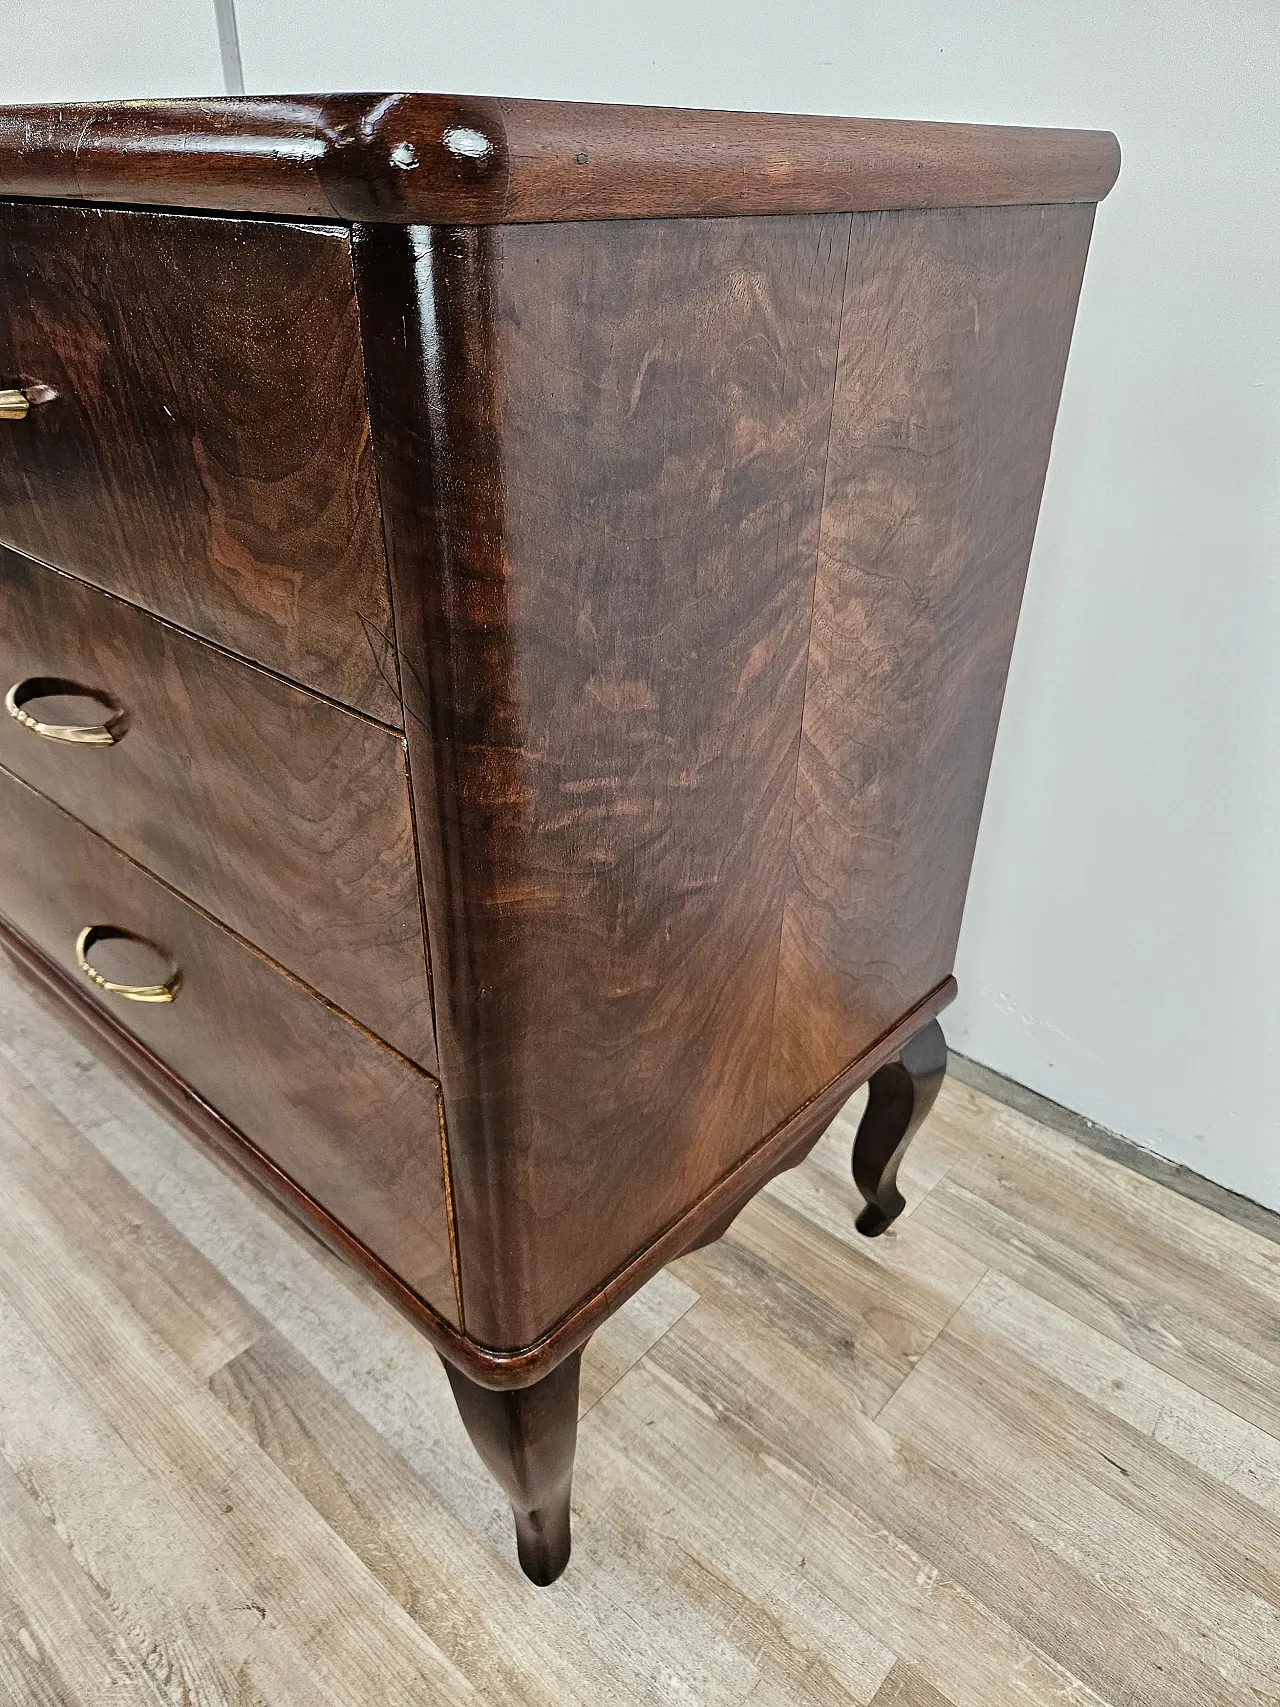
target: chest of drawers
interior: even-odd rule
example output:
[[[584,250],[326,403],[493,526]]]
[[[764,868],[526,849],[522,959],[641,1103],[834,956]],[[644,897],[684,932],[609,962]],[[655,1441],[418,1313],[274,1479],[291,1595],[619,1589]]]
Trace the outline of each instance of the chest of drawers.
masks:
[[[594,1328],[669,1258],[719,1235],[770,1175],[802,1158],[856,1087],[871,1082],[852,1162],[872,1236],[900,1213],[896,1166],[946,1066],[939,1029],[1093,215],[1119,169],[1109,135],[409,96],[222,100],[0,111],[0,752],[0,943],[85,1018],[170,1106],[375,1280],[440,1349],[471,1438],[512,1499],[523,1567],[548,1582],[566,1563],[579,1353]]]

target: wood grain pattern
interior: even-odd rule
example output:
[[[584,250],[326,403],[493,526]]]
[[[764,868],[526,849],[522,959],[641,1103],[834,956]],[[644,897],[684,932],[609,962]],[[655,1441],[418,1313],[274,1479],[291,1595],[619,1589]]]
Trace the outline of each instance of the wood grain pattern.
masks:
[[[260,1187],[337,1258],[367,1275],[382,1300],[416,1327],[446,1358],[480,1384],[497,1390],[530,1385],[599,1331],[608,1333],[615,1315],[677,1255],[700,1245],[707,1230],[723,1220],[727,1224],[762,1185],[790,1166],[791,1157],[807,1153],[850,1092],[874,1073],[955,987],[903,1021],[824,1095],[775,1132],[537,1343],[510,1353],[490,1350],[460,1331],[456,1324],[410,1289],[377,1255],[320,1206],[248,1138],[194,1092],[173,1069],[93,998],[83,977],[69,974],[0,916],[0,944],[37,1003],[70,1018],[97,1057],[124,1071],[181,1126]]]
[[[519,1562],[525,1573],[537,1586],[547,1586],[561,1576],[570,1558],[570,1497],[577,1431],[581,1351],[573,1351],[539,1381],[517,1390],[496,1391],[474,1383],[451,1363],[445,1369],[463,1423],[478,1454],[512,1502]]]
[[[549,1594],[532,1593],[518,1575],[504,1501],[475,1462],[433,1351],[215,1169],[191,1167],[173,1190],[184,1142],[76,1045],[56,1014],[35,1029],[0,958],[0,1091],[12,1071],[83,1126],[82,1147],[105,1146],[137,1190],[103,1205],[138,1222],[136,1275],[126,1278],[130,1245],[38,1213],[0,1159],[3,1281],[0,1314],[0,1433],[13,1491],[0,1538],[6,1636],[0,1668],[16,1707],[73,1700],[154,1707],[153,1678],[187,1679],[191,1702],[247,1675],[273,1707],[392,1698],[405,1679],[447,1701],[460,1686],[439,1673],[422,1683],[406,1635],[436,1647],[481,1698],[529,1707],[675,1697],[793,1706],[980,1707],[1011,1701],[1026,1707],[1235,1707],[1280,1696],[1277,1514],[1228,1483],[1241,1464],[1229,1435],[1209,1468],[1181,1454],[1190,1424],[1226,1429],[1238,1395],[1220,1325],[1237,1305],[1236,1370],[1277,1371],[1276,1341],[1259,1337],[1261,1300],[1280,1308],[1276,1245],[949,1080],[906,1165],[934,1188],[878,1242],[852,1233],[859,1197],[847,1171],[853,1122],[841,1118],[804,1167],[772,1184],[721,1245],[677,1265],[692,1299],[579,1425],[575,1562]],[[175,1261],[189,1238],[184,1296],[237,1290],[259,1304],[263,1334],[205,1387],[138,1324],[150,1255],[163,1235]],[[34,1116],[23,1140],[62,1156],[68,1139]],[[1136,1335],[1180,1362],[1174,1379],[1125,1342]],[[1059,1251],[1093,1255],[1087,1287],[1055,1260]],[[1274,1461],[1276,1424],[1252,1439],[1251,1462]],[[391,1614],[396,1667],[376,1637]]]
[[[896,1666],[873,1700],[870,1707],[953,1707],[953,1703],[910,1667]]]
[[[793,1440],[786,1457],[797,1473],[789,1491],[795,1501],[819,1489],[803,1533],[803,1556],[851,1614],[957,1703],[1017,1699],[1013,1653],[1026,1640],[1036,1656],[1029,1691],[1056,1688],[1063,1699],[1110,1681],[1119,1700],[1142,1701],[1144,1686],[1158,1674],[1161,1698],[1193,1703],[1238,1699],[1206,1656],[1172,1650],[1160,1622],[1109,1577],[1070,1554],[1071,1515],[1064,1512],[1060,1542],[1024,1520],[1015,1489],[1002,1487],[994,1499],[983,1474],[954,1476],[954,1463],[983,1430],[972,1413],[961,1430],[955,1405],[931,1406],[934,1438],[926,1453],[914,1433],[896,1422],[897,1395],[883,1420],[864,1415],[837,1370],[776,1340],[766,1339],[691,1310],[655,1350],[649,1363],[703,1407],[687,1446],[691,1467],[713,1463],[720,1432],[707,1425],[731,1401],[740,1424],[723,1444],[738,1479],[764,1441]],[[1106,1544],[1109,1514],[1095,1506],[1085,1523],[1088,1535]],[[1126,1636],[1101,1662],[1097,1631],[1120,1629]],[[919,1627],[927,1605],[934,1630],[946,1634],[938,1648]],[[1132,1570],[1144,1556],[1140,1543],[1125,1550]],[[921,1367],[952,1360],[931,1350]],[[942,1441],[957,1432],[962,1438],[955,1455]],[[693,1469],[692,1474],[711,1484],[717,1472]],[[1004,1612],[1004,1629],[989,1614],[996,1605]],[[715,1546],[712,1527],[701,1544]],[[989,1409],[979,1397],[973,1412]],[[920,1597],[912,1607],[909,1583]]]
[[[92,1707],[103,1701],[144,1703],[146,1707],[166,1707],[167,1695],[144,1661],[148,1657],[130,1651],[90,1577],[7,1465],[0,1469],[0,1687],[14,1707]]]
[[[1,658],[51,693],[110,695],[119,745],[55,754],[14,724],[0,748],[62,805],[0,769],[0,945],[73,1008],[187,1122],[354,1264],[444,1353],[463,1422],[515,1505],[522,1568],[549,1584],[566,1564],[579,1360],[586,1337],[678,1251],[711,1278],[586,1398],[611,1429],[594,1484],[635,1503],[669,1459],[695,1510],[683,1608],[731,1655],[737,1696],[870,1701],[930,1693],[956,1707],[1061,1698],[1098,1678],[1089,1647],[1055,1620],[1077,1597],[1075,1558],[1031,1486],[1059,1475],[1052,1449],[1001,1511],[982,1503],[1009,1443],[966,1466],[973,1539],[952,1523],[928,1559],[925,1518],[948,1493],[928,1442],[900,1539],[891,1532],[902,1462],[879,1414],[909,1416],[924,1359],[947,1378],[971,1308],[1007,1338],[1045,1332],[964,1260],[950,1261],[942,1322],[861,1316],[886,1342],[872,1359],[828,1359],[848,1229],[779,1236],[814,1286],[775,1285],[803,1326],[780,1354],[734,1317],[744,1275],[779,1234],[779,1217],[732,1223],[751,1195],[808,1154],[854,1089],[874,1077],[854,1167],[888,1231],[901,1132],[885,1125],[884,1064],[901,1054],[921,1112],[946,1062],[934,1016],[956,990],[950,969],[1088,237],[1119,160],[1109,135],[358,94],[0,112],[0,190],[194,207],[219,218],[16,201],[0,205],[0,380],[24,387],[31,407],[0,439]],[[297,1453],[262,1458],[255,1349],[219,1387],[248,1436],[192,1380],[226,1350],[165,1295],[99,1277],[76,1293],[68,1241],[78,1228],[102,1273],[121,1275],[120,1234],[73,1179],[64,1197],[0,1115],[0,1347],[56,1405],[48,1354],[119,1433],[136,1390],[135,1453],[237,1584],[228,1537],[260,1545],[268,1497]],[[425,1688],[468,1700],[467,1680],[392,1609],[394,1639],[326,1648],[347,1556],[297,1491],[282,1502],[321,1568],[289,1555],[298,1651],[315,1651],[323,1699],[360,1700],[362,1661],[386,1656],[406,1702]],[[1119,1677],[1131,1697],[1176,1626],[1143,1577],[1097,1547],[1078,1595],[1092,1630],[1118,1610],[1137,1622]],[[1280,1510],[1280,1469],[1258,1427],[1187,1406],[1152,1437],[1201,1467],[1211,1435],[1262,1464],[1222,1476],[1233,1493]],[[1161,1674],[1189,1702],[1262,1677],[1230,1644],[1266,1622],[1225,1593],[1226,1637]],[[774,1585],[795,1554],[823,1558],[839,1602],[845,1653],[798,1656],[774,1637],[817,1626],[802,1582]],[[148,1581],[128,1630],[161,1628],[156,1673],[188,1701],[229,1687],[168,1651],[184,1626]],[[0,1449],[31,1491],[47,1476],[30,1420],[0,1396]],[[909,1629],[934,1587],[949,1645],[973,1651],[956,1679]],[[87,924],[105,975],[179,991],[176,1004],[133,1006],[80,959]],[[1003,1550],[1016,1629],[980,1604]],[[1097,1350],[1067,1329],[1071,1371],[1091,1394]],[[673,1694],[662,1661],[627,1698]],[[21,1682],[57,1689],[36,1649]],[[56,1476],[57,1502],[101,1496]],[[330,222],[225,218],[228,208]]]
[[[310,1699],[326,1707],[355,1707],[367,1697],[366,1679],[384,1667],[383,1698],[396,1707],[414,1707],[424,1699],[474,1707],[475,1693],[415,1624],[379,1593],[311,1506],[246,1439],[224,1409],[126,1309],[108,1282],[76,1270],[67,1241],[16,1192],[0,1204],[0,1346],[6,1368],[19,1370],[38,1403],[24,1412],[0,1395],[4,1450],[27,1488],[91,1573],[95,1560],[133,1614],[120,1631],[147,1652],[158,1678],[171,1680],[170,1702],[281,1701],[293,1694],[298,1677],[307,1675]],[[131,1524],[107,1522],[111,1489],[137,1524],[150,1526],[158,1552],[141,1558],[128,1544]],[[279,1596],[290,1612],[279,1628],[263,1606]]]
[[[923,1227],[952,1243],[962,1226],[975,1256],[1032,1293],[1067,1310],[1075,1319],[1179,1383],[1215,1394],[1237,1417],[1280,1437],[1280,1387],[1274,1375],[1278,1255],[1216,1214],[1188,1211],[1166,1190],[1067,1142],[1056,1142],[1032,1120],[1003,1109],[953,1163],[923,1204]],[[1233,1277],[1228,1291],[1220,1279],[1225,1266]]]
[[[1091,207],[866,216],[854,220],[833,414],[768,1090],[767,1125],[783,1119],[951,968],[1091,226]]]
[[[1255,1643],[1280,1635],[1275,1553],[1255,1561],[1228,1536],[1216,1543],[1203,1529],[1203,1508],[1218,1501],[1205,1491],[1199,1523],[1185,1524],[1194,1486],[1183,1480],[1185,1500],[1152,1506],[1151,1492],[1168,1476],[1167,1462],[1159,1441],[1142,1450],[1136,1431],[1098,1426],[1090,1406],[1077,1410],[1055,1380],[1039,1380],[989,1334],[973,1331],[978,1309],[966,1304],[917,1377],[904,1385],[882,1413],[883,1424],[919,1466],[922,1480],[982,1490],[966,1563],[979,1593],[989,1573],[997,1573],[1021,1629],[1056,1646],[1068,1668],[1088,1685],[1140,1700],[1158,1676],[1162,1695],[1189,1700],[1273,1698],[1277,1683],[1272,1666],[1257,1666]],[[1093,1632],[1104,1626],[1126,1630],[1125,1650],[1099,1657]],[[1054,1597],[1072,1591],[1078,1617],[1065,1629],[1051,1608]],[[901,1519],[905,1532],[923,1534],[929,1519],[921,1507]],[[1197,1609],[1212,1601],[1218,1609],[1214,1621],[1192,1634]],[[994,1563],[983,1568],[980,1547]],[[1147,1484],[1130,1493],[1128,1480]]]
[[[127,731],[111,748],[80,747],[43,740],[8,717],[0,718],[0,762],[152,870],[430,1072],[436,1063],[403,737],[235,660],[105,594],[0,547],[0,691],[28,676],[61,677],[108,692],[126,709]]]
[[[428,913],[437,949],[435,993],[468,1336],[455,1341],[429,1311],[423,1326],[472,1377],[498,1388],[538,1379],[674,1251],[722,1229],[750,1191],[809,1144],[861,1080],[948,998],[950,957],[1087,232],[1089,211],[1033,209],[856,221],[855,258],[841,216],[420,231],[362,226],[354,239],[409,709],[408,729]],[[883,518],[857,484],[917,517],[890,575],[866,576],[843,532]],[[857,433],[833,445],[821,554],[818,521],[832,392],[844,417],[878,399],[883,456],[844,467]],[[831,941],[809,932],[819,974],[794,958],[806,867],[828,879]],[[838,743],[863,740],[875,717],[881,768],[858,836],[858,771]],[[878,665],[849,682],[831,612],[845,599]],[[845,929],[849,897],[875,893],[878,955]],[[835,805],[812,811],[813,756],[826,741]],[[920,621],[920,580],[939,604]],[[927,716],[932,748],[912,746]]]
[[[0,1078],[0,1149],[6,1174],[22,1187],[116,1286],[142,1321],[202,1380],[247,1349],[263,1330],[262,1322],[235,1289],[223,1281],[212,1264],[202,1260],[168,1223],[152,1215],[143,1194],[132,1188],[81,1131],[12,1066]]]
[[[567,1583],[556,1597],[534,1597],[524,1579],[501,1559],[457,1510],[472,1449],[452,1415],[452,1395],[437,1364],[439,1406],[432,1420],[452,1425],[454,1439],[442,1455],[451,1498],[411,1468],[411,1460],[334,1387],[320,1377],[313,1363],[282,1333],[269,1330],[255,1347],[217,1374],[209,1386],[237,1422],[316,1508],[390,1597],[404,1608],[474,1685],[486,1703],[518,1703],[520,1707],[595,1707],[612,1696],[618,1680],[618,1642],[607,1641],[597,1653],[590,1644],[566,1641],[565,1619],[554,1610],[572,1588]],[[529,1618],[533,1601],[549,1611],[551,1616]],[[406,1359],[396,1357],[397,1384]]]
[[[484,1345],[515,1348],[535,1340],[727,1173],[759,1137],[834,354],[849,220],[836,219],[525,227],[501,233],[363,231],[356,254],[401,642],[468,1329]]]
[[[0,194],[115,201],[349,220],[452,224],[804,212],[1099,200],[1109,191],[1119,169],[1119,149],[1110,133],[645,107],[415,93],[213,98],[0,109]]]
[[[373,1243],[383,1261],[443,1316],[456,1320],[441,1164],[436,1083],[324,1006],[24,784],[0,771],[0,866],[5,870],[4,911],[13,924],[62,967],[78,977],[73,948],[78,929],[93,922],[115,923],[160,945],[180,965],[184,985],[172,1006],[150,1007],[107,997],[113,1016],[352,1233]]]
[[[284,225],[14,203],[0,208],[0,384],[43,387],[57,394],[0,432],[0,541],[74,573],[330,696],[391,722],[400,719],[387,589],[360,376],[359,338],[346,234]]]
[[[11,1476],[27,1509],[26,1526],[15,1502],[5,1512],[6,1524],[43,1530],[60,1553],[67,1600],[77,1587],[91,1591],[95,1614],[78,1640],[64,1627],[54,1651],[58,1662],[76,1671],[109,1657],[124,1675],[113,1688],[90,1689],[85,1704],[145,1701],[172,1707],[175,1700],[207,1707],[246,1700],[247,1686],[277,1699],[300,1655],[282,1631],[264,1628],[249,1581],[194,1532],[124,1441],[84,1397],[77,1384],[7,1300],[0,1300],[0,1323],[6,1366],[21,1383],[27,1407],[4,1406],[6,1477]],[[45,1599],[36,1573],[21,1598],[35,1598],[37,1616]],[[130,1546],[130,1537],[144,1524],[149,1538],[145,1557]],[[334,1700],[317,1677],[317,1700]],[[26,1697],[16,1690],[6,1701],[25,1704]],[[131,1517],[121,1522],[118,1507],[127,1503]]]
[[[500,104],[509,172],[502,219],[521,220],[726,216],[1089,201],[1105,197],[1119,172],[1119,147],[1110,133],[554,102],[503,100]]]
[[[410,717],[410,748],[436,966],[437,1018],[470,1329],[498,1349],[535,1342],[776,1128],[846,1079],[847,1069],[948,980],[1093,212],[1040,208],[857,217],[844,270],[836,221],[656,222],[407,234],[365,227],[355,247]],[[835,395],[817,559],[809,504],[823,468],[829,386]],[[809,297],[794,286],[819,231],[828,261]]]

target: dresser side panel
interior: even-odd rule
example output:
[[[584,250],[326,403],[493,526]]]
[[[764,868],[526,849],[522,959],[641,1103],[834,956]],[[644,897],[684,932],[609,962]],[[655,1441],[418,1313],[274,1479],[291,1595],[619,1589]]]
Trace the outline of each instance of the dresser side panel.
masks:
[[[858,215],[853,221],[819,559],[766,1113],[771,1130],[820,1090],[950,975],[1094,212],[1084,206]]]
[[[434,544],[390,552],[427,891],[438,1031],[467,1331],[482,1343],[513,1347],[534,1341],[679,1216],[759,1141],[849,217],[802,216],[769,220],[627,222],[417,235],[417,281],[431,299],[417,326],[383,338],[384,363],[418,337],[424,383],[420,426],[399,405],[399,469],[416,460],[425,488],[416,513],[405,503],[399,525],[436,528]],[[356,260],[373,365],[372,292],[395,301],[381,232]],[[382,436],[376,372],[370,376],[376,440]]]

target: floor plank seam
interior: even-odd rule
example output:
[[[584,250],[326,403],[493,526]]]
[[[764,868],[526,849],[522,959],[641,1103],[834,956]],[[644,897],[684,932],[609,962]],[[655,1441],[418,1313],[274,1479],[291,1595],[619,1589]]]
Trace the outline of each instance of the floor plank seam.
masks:
[[[952,1050],[948,1071],[961,1083],[1116,1164],[1230,1220],[1274,1244],[1280,1244],[1280,1213],[1206,1177],[1183,1163],[1171,1161],[1129,1137],[1097,1123],[988,1066]]]
[[[871,1415],[873,1420],[878,1421],[885,1411],[906,1385],[920,1370],[935,1347],[968,1304],[974,1294],[992,1271],[987,1267],[977,1278],[931,1338],[923,1351],[917,1356],[913,1365],[894,1389]]]
[[[1212,1378],[1212,1371],[1201,1369],[1193,1362],[1190,1367],[1179,1373],[1166,1368],[1107,1327],[1095,1321],[1087,1321],[1067,1307],[1048,1291],[1038,1291],[1009,1269],[993,1261],[988,1270],[988,1274],[997,1274],[1011,1284],[1032,1292],[1052,1307],[1106,1340],[1115,1347],[1140,1362],[1155,1375],[1178,1382],[1201,1399],[1223,1411],[1242,1424],[1256,1428],[1270,1439],[1280,1442],[1280,1433],[1257,1422],[1252,1418],[1235,1409],[1218,1394],[1207,1390]],[[953,1188],[967,1195],[977,1196],[964,1187],[952,1181]],[[1280,1364],[1276,1365],[1276,1381],[1280,1388]],[[1280,1323],[1280,1298],[1277,1302],[1277,1319]],[[1192,1378],[1193,1374],[1200,1375],[1200,1384]]]
[[[576,1566],[543,1595],[519,1578],[501,1504],[455,1421],[439,1364],[357,1287],[334,1288],[327,1255],[255,1204],[237,1176],[194,1164],[168,1122],[115,1089],[108,1070],[10,992],[0,967],[0,1331],[10,1370],[0,1389],[0,1465],[12,1520],[0,1542],[0,1695],[18,1707],[169,1707],[180,1698],[222,1707],[491,1702],[532,1707],[657,1700],[715,1707],[1063,1707],[1224,1707],[1280,1700],[1280,1369],[1269,1307],[1275,1247],[1113,1158],[955,1080],[902,1168],[912,1212],[878,1244],[849,1234],[848,1138],[837,1132],[716,1250],[662,1272],[587,1347]],[[1121,1210],[1099,1219],[1110,1178]]]

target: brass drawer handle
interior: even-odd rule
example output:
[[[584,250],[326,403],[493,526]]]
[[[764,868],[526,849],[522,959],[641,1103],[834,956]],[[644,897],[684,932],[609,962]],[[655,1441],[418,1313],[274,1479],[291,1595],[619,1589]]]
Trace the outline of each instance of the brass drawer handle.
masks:
[[[87,688],[68,679],[34,677],[15,683],[5,694],[5,706],[10,715],[24,727],[45,738],[70,744],[99,746],[114,745],[124,734],[127,722],[124,708],[110,695],[100,690]],[[81,726],[47,723],[32,717],[23,708],[28,701],[56,695],[88,698],[102,704],[109,714],[105,721],[96,725]]]
[[[89,951],[97,943],[108,940],[121,940],[141,943],[150,948],[158,947],[148,939],[122,928],[105,925],[94,925],[84,928],[78,935],[75,946],[77,964],[84,975],[103,991],[132,1001],[154,1004],[173,1002],[181,986],[181,973],[178,967],[164,983],[152,985],[129,985],[109,980],[94,968],[88,958]]]
[[[0,420],[23,420],[29,412],[31,401],[26,392],[17,388],[0,389]]]

